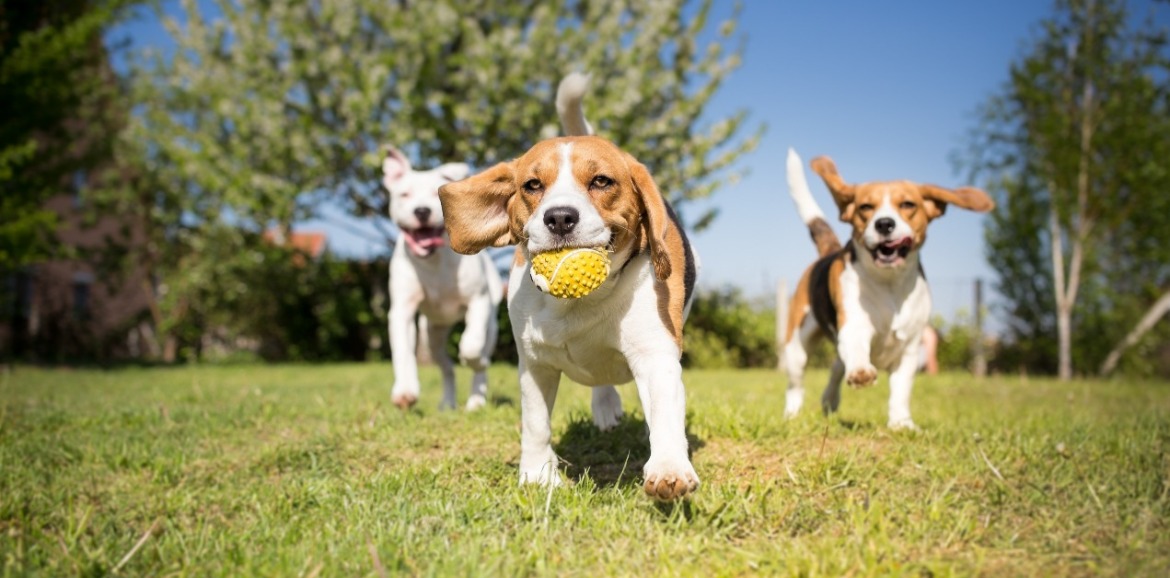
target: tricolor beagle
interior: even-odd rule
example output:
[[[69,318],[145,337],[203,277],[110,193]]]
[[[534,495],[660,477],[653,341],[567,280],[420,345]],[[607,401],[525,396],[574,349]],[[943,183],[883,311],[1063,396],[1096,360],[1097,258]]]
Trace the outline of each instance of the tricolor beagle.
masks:
[[[622,414],[620,397],[613,385],[635,380],[649,429],[651,454],[644,468],[644,490],[658,500],[678,499],[697,489],[700,481],[689,459],[685,427],[685,395],[680,362],[683,322],[696,280],[696,260],[682,229],[645,166],[610,142],[594,136],[571,136],[541,141],[516,160],[497,165],[473,177],[441,187],[440,193],[453,249],[469,255],[489,246],[517,245],[508,288],[509,313],[518,349],[522,422],[520,483],[561,484],[551,441],[550,416],[562,374],[593,389],[593,420],[602,430],[616,425]],[[528,273],[531,254],[569,247],[606,246],[611,253],[611,275],[598,289],[580,299],[560,299],[541,292]],[[558,88],[558,109],[567,132],[592,133],[579,107],[586,79],[572,74]]]
[[[831,369],[829,382],[821,401],[825,414],[837,411],[842,379],[859,388],[876,382],[878,369],[891,371],[888,427],[914,429],[909,402],[921,339],[931,311],[931,296],[920,263],[919,250],[925,241],[927,224],[944,214],[948,204],[979,212],[990,211],[995,205],[986,192],[973,188],[950,189],[907,181],[872,182],[860,184],[845,184],[829,157],[817,157],[810,166],[821,176],[838,206],[840,219],[853,227],[852,237],[843,248],[809,191],[799,156],[790,149],[787,164],[790,191],[802,220],[807,224],[820,258],[804,272],[790,305],[783,359],[789,379],[784,415],[793,417],[803,404],[803,373],[809,347],[821,335],[834,340],[838,357]]]

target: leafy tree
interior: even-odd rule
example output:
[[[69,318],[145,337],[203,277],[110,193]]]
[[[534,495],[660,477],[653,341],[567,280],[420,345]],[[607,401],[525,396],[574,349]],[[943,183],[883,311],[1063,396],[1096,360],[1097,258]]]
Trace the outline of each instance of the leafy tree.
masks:
[[[1106,351],[1104,340],[1135,319],[1121,306],[1149,295],[1151,285],[1170,289],[1170,279],[1151,249],[1140,255],[1125,252],[1129,245],[1138,241],[1163,247],[1170,243],[1170,229],[1138,215],[1167,190],[1168,86],[1165,31],[1148,24],[1133,29],[1123,0],[1058,0],[1056,15],[1042,23],[1041,31],[1021,59],[1011,67],[1009,82],[982,108],[982,123],[973,135],[968,163],[998,195],[1000,208],[991,218],[985,234],[992,263],[1000,273],[999,288],[1014,318],[1010,326],[1015,342],[1030,348],[1033,364],[1048,367],[1052,351],[1056,351],[1055,368],[1062,380],[1072,377],[1074,358],[1092,363]],[[1139,284],[1129,279],[1140,270],[1150,275]],[[1056,344],[1048,338],[1055,327]]]
[[[111,106],[118,88],[109,70],[102,35],[129,2],[122,0],[12,0],[0,4],[0,101],[6,111],[0,119],[0,215],[0,270],[10,270],[50,255],[54,250],[55,215],[43,207],[47,198],[65,191],[75,171],[92,167],[97,159],[104,159],[109,152],[106,146],[119,121],[118,108]]]
[[[340,206],[356,217],[386,216],[388,199],[376,184],[384,145],[390,142],[408,152],[419,167],[458,160],[482,167],[520,154],[539,139],[559,133],[553,102],[554,86],[565,73],[580,69],[594,74],[593,90],[585,105],[596,128],[646,163],[676,204],[706,196],[740,174],[732,164],[756,145],[760,132],[744,135],[746,112],[710,119],[701,116],[711,97],[739,63],[743,45],[727,48],[736,38],[734,19],[708,27],[713,0],[510,0],[406,2],[347,0],[272,2],[259,0],[217,1],[210,15],[199,12],[204,3],[186,0],[182,20],[167,18],[166,25],[177,45],[172,55],[150,54],[136,61],[134,88],[139,111],[121,142],[123,156],[141,161],[134,186],[115,192],[108,199],[129,211],[147,211],[154,241],[142,256],[168,279],[186,276],[203,232],[226,222],[253,232],[275,225],[287,231],[294,222],[317,215],[324,204]],[[712,211],[695,217],[690,224],[701,229],[715,216]],[[209,294],[176,280],[167,285]]]

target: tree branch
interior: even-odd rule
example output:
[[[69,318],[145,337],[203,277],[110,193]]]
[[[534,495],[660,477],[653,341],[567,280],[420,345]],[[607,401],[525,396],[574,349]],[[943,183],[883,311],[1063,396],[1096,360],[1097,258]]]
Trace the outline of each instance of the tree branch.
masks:
[[[1170,311],[1170,290],[1167,290],[1151,307],[1125,338],[1114,347],[1100,367],[1099,374],[1106,377],[1115,370],[1124,351],[1134,345],[1165,315]]]

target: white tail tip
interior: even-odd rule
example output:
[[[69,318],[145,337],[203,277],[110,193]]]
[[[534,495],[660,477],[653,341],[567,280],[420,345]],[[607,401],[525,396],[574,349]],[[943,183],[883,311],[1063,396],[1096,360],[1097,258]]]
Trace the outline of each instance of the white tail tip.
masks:
[[[787,177],[790,193],[797,206],[798,212],[803,222],[808,223],[818,218],[824,220],[825,216],[813,198],[807,182],[801,158],[794,149],[790,148],[787,157]]]
[[[556,109],[566,136],[582,136],[594,134],[591,126],[585,118],[582,105],[583,98],[588,88],[590,77],[584,73],[574,72],[566,76],[559,84],[556,97]]]

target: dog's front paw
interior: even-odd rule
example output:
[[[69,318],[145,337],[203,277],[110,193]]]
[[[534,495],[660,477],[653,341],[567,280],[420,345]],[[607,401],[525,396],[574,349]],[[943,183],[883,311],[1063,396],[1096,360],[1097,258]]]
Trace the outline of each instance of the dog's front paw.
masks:
[[[417,402],[417,396],[410,394],[401,394],[397,395],[393,395],[391,399],[392,403],[402,410],[407,410],[414,406]]]
[[[686,459],[659,459],[652,455],[644,468],[644,490],[649,497],[661,501],[671,501],[680,499],[697,490],[700,484],[699,479],[691,463]]]
[[[847,383],[852,387],[866,387],[872,385],[876,382],[878,374],[876,368],[871,364],[866,364],[849,371],[846,378]]]
[[[563,481],[556,467],[555,462],[551,461],[538,468],[521,469],[519,479],[520,485],[531,484],[538,484],[544,486],[558,487],[563,485]]]
[[[476,393],[472,393],[468,399],[465,406],[466,411],[472,411],[477,410],[483,407],[488,403],[484,395]]]
[[[889,429],[897,431],[919,431],[918,426],[908,417],[904,417],[904,418],[890,419],[888,423]]]
[[[419,386],[417,382],[403,381],[396,380],[391,392],[391,402],[403,410],[409,409],[415,405],[419,398]]]

